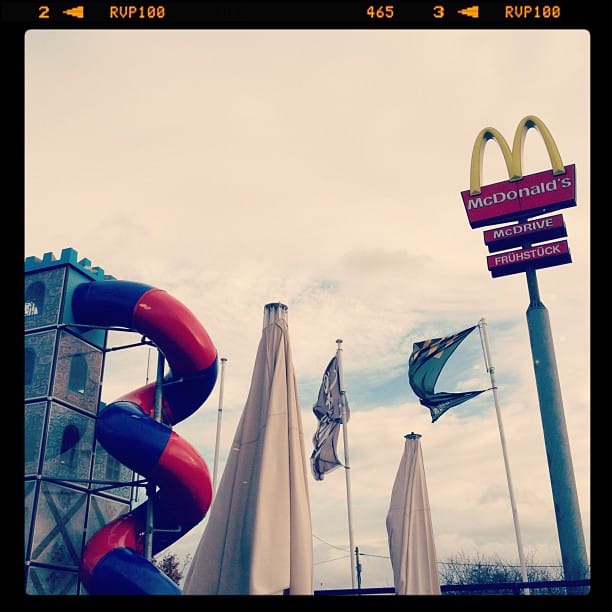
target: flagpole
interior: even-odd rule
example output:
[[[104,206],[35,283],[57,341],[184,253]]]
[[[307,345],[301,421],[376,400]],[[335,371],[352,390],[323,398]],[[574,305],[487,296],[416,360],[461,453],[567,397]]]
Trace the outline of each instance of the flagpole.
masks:
[[[149,480],[146,487],[147,494],[146,519],[143,556],[149,561],[152,561],[153,557],[154,522],[153,503],[153,499],[157,490],[157,486]],[[163,382],[164,376],[165,358],[162,352],[158,348],[157,370],[154,400],[154,412],[153,417],[155,421],[161,422],[162,418],[163,400]]]
[[[524,582],[528,582],[526,567],[524,558],[522,541],[517,510],[515,502],[509,464],[506,452],[505,438],[497,393],[497,388],[495,380],[495,369],[491,362],[490,351],[485,319],[481,317],[479,325],[482,330],[482,335],[484,346],[484,350],[485,364],[490,377],[494,400],[504,461],[510,498],[520,564],[522,580]],[[524,589],[524,594],[529,595],[529,589]]]
[[[351,498],[350,469],[348,445],[348,436],[346,412],[346,399],[343,378],[342,355],[342,339],[336,339],[337,349],[336,356],[338,369],[339,391],[341,402],[342,426],[343,434],[344,462],[346,486],[348,522],[350,561],[352,588],[355,589],[356,581],[356,569],[357,558],[353,564],[353,552],[355,549],[353,539],[352,521],[351,512]]]
[[[222,414],[224,379],[224,374],[225,364],[228,359],[223,357],[220,359],[221,363],[220,384],[219,394],[218,413],[216,433],[216,437],[213,470],[213,491],[216,487],[218,461],[219,451],[220,435]]]

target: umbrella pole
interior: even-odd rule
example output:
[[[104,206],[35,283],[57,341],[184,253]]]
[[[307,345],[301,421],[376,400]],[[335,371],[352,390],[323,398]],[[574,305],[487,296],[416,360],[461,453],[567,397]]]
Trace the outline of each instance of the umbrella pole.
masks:
[[[350,469],[348,445],[348,437],[346,413],[346,402],[345,391],[343,382],[342,353],[341,345],[343,341],[341,338],[336,340],[338,346],[336,354],[338,369],[339,387],[339,391],[341,399],[342,421],[344,456],[344,462],[346,486],[349,540],[350,560],[352,587],[354,590],[356,586],[356,567],[358,559],[353,564],[353,551],[355,550],[353,536],[351,510],[351,498]]]
[[[509,464],[506,451],[505,438],[498,399],[496,382],[494,373],[495,369],[491,362],[488,337],[485,319],[481,317],[480,322],[483,341],[485,362],[488,373],[489,371],[496,411],[503,456],[505,467],[516,537],[522,578],[522,582],[528,582],[526,567],[524,558],[522,541],[517,510],[514,496]],[[524,589],[524,594],[529,596],[529,589]]]
[[[224,375],[225,363],[227,362],[227,358],[221,358],[220,388],[219,393],[218,416],[217,421],[216,436],[213,471],[213,489],[216,489],[219,448],[222,413],[223,398],[224,380]]]

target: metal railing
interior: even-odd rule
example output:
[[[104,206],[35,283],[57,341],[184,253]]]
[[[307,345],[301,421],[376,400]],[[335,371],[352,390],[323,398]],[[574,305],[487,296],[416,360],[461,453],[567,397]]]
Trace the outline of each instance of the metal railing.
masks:
[[[524,589],[529,589],[530,595],[568,595],[572,594],[585,595],[590,594],[591,579],[581,580],[563,580],[541,581],[486,583],[447,585],[441,585],[441,594],[446,596],[459,595],[521,595]],[[314,590],[314,596],[369,595],[394,595],[396,590],[392,587],[374,587],[372,588],[344,589]]]

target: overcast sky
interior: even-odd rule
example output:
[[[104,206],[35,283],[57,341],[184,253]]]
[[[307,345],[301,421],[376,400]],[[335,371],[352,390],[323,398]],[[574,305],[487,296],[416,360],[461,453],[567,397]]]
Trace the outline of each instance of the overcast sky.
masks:
[[[116,278],[162,287],[195,312],[226,361],[219,456],[221,471],[248,393],[266,302],[286,303],[307,452],[318,423],[312,411],[325,368],[342,338],[345,387],[352,415],[348,426],[354,543],[361,552],[362,587],[393,586],[385,520],[406,433],[420,432],[438,561],[461,555],[501,558],[518,565],[517,545],[493,395],[490,391],[448,411],[435,424],[408,385],[407,366],[413,342],[455,333],[486,318],[518,517],[528,564],[562,564],[526,318],[529,296],[524,273],[492,279],[487,267],[482,229],[470,229],[459,192],[468,188],[472,146],[482,127],[496,127],[511,144],[517,123],[527,115],[536,115],[550,128],[565,165],[576,164],[577,206],[562,211],[573,262],[537,271],[540,294],[549,314],[586,546],[590,555],[590,39],[585,30],[385,30],[226,30],[29,31],[25,38],[25,257],[71,248]],[[339,469],[309,484],[313,533],[315,589],[351,588],[345,473]],[[477,330],[452,357],[435,390],[476,390],[490,387]],[[108,402],[145,382],[148,356],[145,348],[108,354],[102,398]],[[199,411],[174,429],[200,450],[212,473],[220,383]],[[522,166],[526,175],[552,166],[539,134],[528,131]],[[490,142],[483,162],[483,185],[508,179],[499,149]],[[195,552],[205,521],[171,548],[181,557]]]

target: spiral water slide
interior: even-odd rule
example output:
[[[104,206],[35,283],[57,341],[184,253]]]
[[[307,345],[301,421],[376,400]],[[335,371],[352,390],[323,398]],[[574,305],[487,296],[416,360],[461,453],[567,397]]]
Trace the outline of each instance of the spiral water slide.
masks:
[[[72,308],[76,323],[106,328],[121,327],[139,332],[154,343],[166,359],[169,372],[163,379],[162,419],[155,419],[156,383],[148,384],[127,393],[101,409],[96,422],[96,437],[105,450],[119,461],[147,479],[150,493],[146,502],[101,527],[88,541],[81,559],[80,577],[89,594],[132,595],[181,594],[179,587],[144,557],[149,503],[154,522],[152,556],[162,551],[183,536],[204,518],[212,502],[212,482],[206,462],[189,443],[174,432],[170,427],[189,417],[203,404],[214,388],[217,376],[217,352],[207,332],[194,315],[180,302],[163,290],[144,284],[126,281],[107,280],[83,283],[74,289]]]

